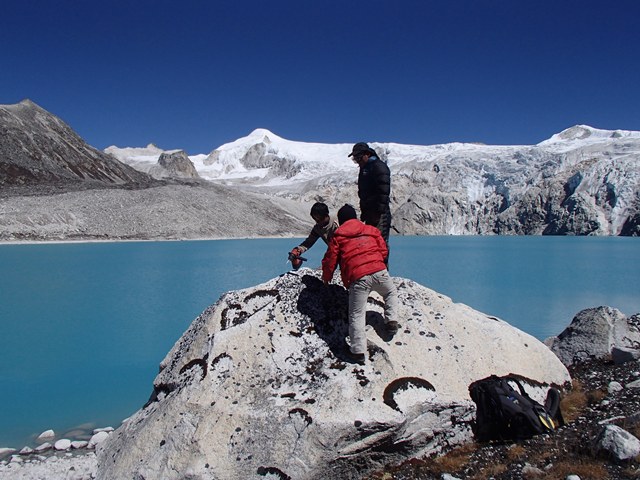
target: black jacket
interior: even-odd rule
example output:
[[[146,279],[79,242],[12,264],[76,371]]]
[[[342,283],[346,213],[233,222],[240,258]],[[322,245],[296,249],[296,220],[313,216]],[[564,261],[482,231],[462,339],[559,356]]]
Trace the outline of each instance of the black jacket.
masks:
[[[358,194],[360,201],[360,208],[362,216],[366,218],[370,215],[378,216],[389,211],[390,182],[390,171],[386,163],[381,160],[377,157],[373,157],[360,169],[358,177]]]

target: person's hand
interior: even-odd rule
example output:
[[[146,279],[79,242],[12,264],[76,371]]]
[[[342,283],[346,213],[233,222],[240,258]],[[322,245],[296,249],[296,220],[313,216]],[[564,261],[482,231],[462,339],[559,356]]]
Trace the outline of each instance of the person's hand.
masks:
[[[295,247],[291,250],[290,254],[296,257],[302,255],[302,251],[297,247]]]

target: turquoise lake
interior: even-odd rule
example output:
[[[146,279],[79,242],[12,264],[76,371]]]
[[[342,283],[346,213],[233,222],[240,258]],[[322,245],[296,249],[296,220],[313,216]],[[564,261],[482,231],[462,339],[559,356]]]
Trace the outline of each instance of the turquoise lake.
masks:
[[[61,435],[80,426],[115,426],[146,403],[160,362],[194,318],[228,290],[251,287],[288,271],[287,252],[302,239],[241,240],[0,245],[0,323],[2,327],[0,357],[0,447],[20,448],[31,443],[36,435],[51,428]],[[502,319],[542,340],[561,332],[581,309],[603,305],[613,306],[628,315],[640,312],[640,240],[632,238],[600,237],[391,237],[390,274],[409,278],[471,307]],[[326,246],[320,242],[305,255],[309,260],[304,266],[318,268]]]

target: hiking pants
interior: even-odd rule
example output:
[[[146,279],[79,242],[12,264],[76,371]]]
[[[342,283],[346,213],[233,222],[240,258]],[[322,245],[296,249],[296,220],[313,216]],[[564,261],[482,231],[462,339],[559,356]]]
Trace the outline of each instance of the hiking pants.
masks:
[[[367,342],[365,329],[366,325],[366,314],[367,300],[372,290],[377,292],[383,297],[385,305],[384,309],[385,323],[392,321],[397,321],[397,314],[399,301],[396,288],[386,269],[363,277],[352,283],[349,289],[349,335],[351,344],[350,349],[353,354],[367,353]]]

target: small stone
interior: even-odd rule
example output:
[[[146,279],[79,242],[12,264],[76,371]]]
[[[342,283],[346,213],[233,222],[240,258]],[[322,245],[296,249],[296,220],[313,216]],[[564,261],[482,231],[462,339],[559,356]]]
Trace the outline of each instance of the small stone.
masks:
[[[71,448],[76,449],[82,449],[87,447],[88,445],[88,441],[75,441],[71,442]]]
[[[89,448],[94,448],[100,443],[104,441],[109,435],[109,433],[105,431],[101,431],[92,436],[92,437],[89,442],[88,447]]]
[[[43,432],[36,438],[37,443],[55,438],[55,432],[52,430],[47,430]]]
[[[23,458],[18,455],[13,455],[10,461],[10,463],[23,463]]]
[[[543,476],[545,472],[542,470],[527,463],[526,463],[522,470],[523,477],[524,476]]]
[[[613,425],[606,425],[596,440],[599,449],[610,453],[619,460],[627,460],[640,454],[640,440],[620,427]]]
[[[47,451],[51,449],[52,447],[52,445],[48,442],[46,442],[36,447],[35,452],[39,453]]]
[[[57,441],[54,445],[55,450],[60,451],[65,451],[71,448],[71,441],[67,439],[62,439]]]
[[[102,432],[106,432],[109,433],[114,431],[114,428],[112,427],[104,427],[102,428],[98,428],[93,430],[93,433],[94,435]]]
[[[636,380],[627,384],[626,387],[627,388],[633,389],[640,388],[640,380]]]
[[[608,386],[608,390],[609,394],[613,394],[622,391],[624,387],[618,382],[616,381],[611,381]]]
[[[581,480],[581,478],[577,475],[573,474],[566,476],[566,480]]]
[[[0,458],[7,457],[12,454],[16,452],[16,449],[12,448],[0,448]]]
[[[31,448],[26,446],[20,450],[19,454],[22,455],[30,455],[34,453],[34,450]]]

